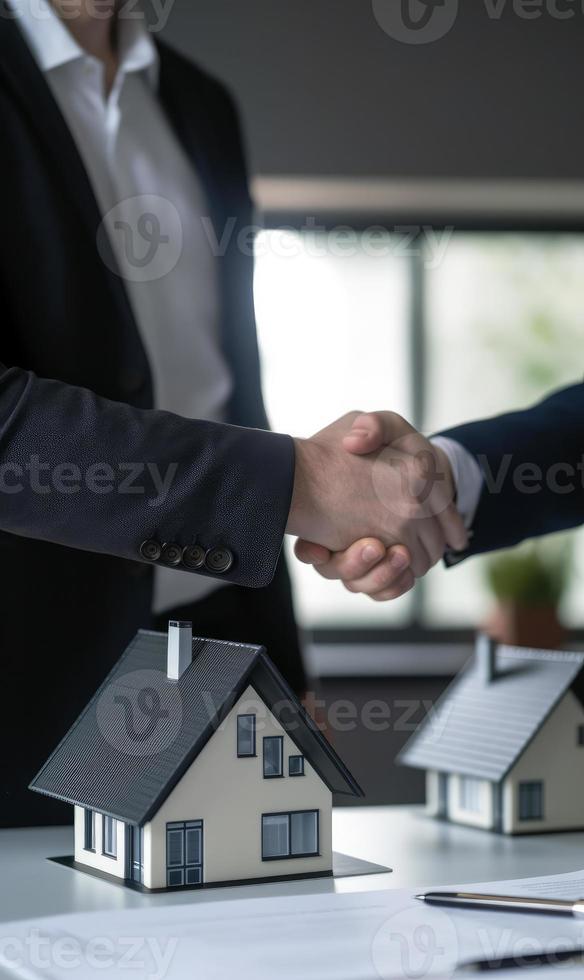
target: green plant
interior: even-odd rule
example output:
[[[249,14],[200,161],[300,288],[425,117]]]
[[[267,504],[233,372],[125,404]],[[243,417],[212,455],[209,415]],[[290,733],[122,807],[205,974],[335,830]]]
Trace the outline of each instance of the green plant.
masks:
[[[557,607],[567,587],[572,567],[572,547],[569,541],[563,538],[537,542],[531,542],[490,559],[486,563],[486,577],[492,593],[500,601],[511,601],[523,606],[536,607]]]

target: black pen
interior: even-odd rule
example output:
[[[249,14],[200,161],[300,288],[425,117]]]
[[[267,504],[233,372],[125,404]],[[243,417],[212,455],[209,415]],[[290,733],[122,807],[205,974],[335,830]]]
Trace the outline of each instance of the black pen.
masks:
[[[527,967],[549,966],[572,961],[584,961],[584,948],[575,948],[552,951],[543,951],[539,953],[519,954],[512,956],[474,961],[459,964],[454,972],[462,974],[486,972]]]
[[[523,896],[509,896],[490,894],[442,891],[416,895],[415,898],[430,904],[498,911],[512,911],[520,913],[531,912],[547,914],[566,915],[578,917],[584,916],[584,899],[573,901],[558,899]]]

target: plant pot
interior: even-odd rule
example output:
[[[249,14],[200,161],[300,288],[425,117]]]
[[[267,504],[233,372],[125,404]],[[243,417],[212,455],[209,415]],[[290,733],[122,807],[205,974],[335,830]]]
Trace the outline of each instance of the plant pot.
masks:
[[[561,649],[565,644],[566,632],[558,617],[557,609],[553,606],[527,606],[510,601],[500,601],[491,614],[485,626],[486,631],[498,642],[511,645],[544,649]]]

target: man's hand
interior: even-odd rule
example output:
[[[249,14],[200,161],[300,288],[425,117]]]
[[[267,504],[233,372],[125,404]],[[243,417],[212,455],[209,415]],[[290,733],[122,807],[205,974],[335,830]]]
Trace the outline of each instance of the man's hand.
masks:
[[[378,600],[394,598],[411,588],[415,578],[425,574],[442,556],[448,545],[459,550],[467,545],[467,533],[453,503],[455,490],[447,458],[397,414],[381,412],[367,415],[352,413],[308,440],[297,440],[297,471],[288,532],[300,536],[296,551],[299,559],[313,564],[326,578],[341,578],[350,591],[365,592]]]

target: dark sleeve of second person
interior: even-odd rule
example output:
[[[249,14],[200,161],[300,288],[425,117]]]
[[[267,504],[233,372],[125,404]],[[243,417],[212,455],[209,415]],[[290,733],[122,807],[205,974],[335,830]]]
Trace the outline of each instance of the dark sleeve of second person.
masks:
[[[294,479],[294,447],[292,438],[260,430],[185,419],[166,412],[139,409],[100,397],[87,389],[39,377],[26,370],[0,365],[0,529],[16,535],[43,540],[78,549],[176,567],[251,587],[265,587],[273,577],[287,521]]]
[[[531,408],[455,427],[439,434],[457,441],[477,458],[483,474],[483,488],[472,527],[472,537],[467,551],[447,556],[447,564],[454,564],[468,556],[512,546],[526,539],[575,527],[584,523],[584,384],[577,384],[558,391]]]

